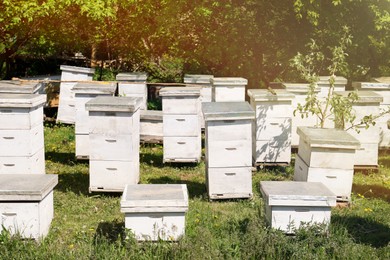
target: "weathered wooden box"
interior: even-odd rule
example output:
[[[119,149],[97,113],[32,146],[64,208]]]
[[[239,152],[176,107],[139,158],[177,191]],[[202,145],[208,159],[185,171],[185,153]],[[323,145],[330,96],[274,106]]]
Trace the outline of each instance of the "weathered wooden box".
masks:
[[[270,226],[275,229],[279,229],[287,233],[294,233],[296,229],[300,228],[303,224],[308,225],[323,224],[326,228],[330,225],[331,211],[331,207],[336,205],[336,197],[326,186],[321,183],[315,182],[298,182],[276,181],[260,181],[260,190],[262,194],[265,206],[265,216]]]
[[[121,201],[121,212],[125,214],[125,228],[131,230],[134,234],[137,240],[143,241],[148,240],[153,241],[160,240],[176,241],[185,234],[185,215],[188,210],[188,194],[186,184],[139,184],[137,185],[126,185]]]
[[[0,94],[0,174],[25,174],[29,173],[34,174],[45,174],[44,146],[43,107],[46,101],[46,95],[30,94]]]
[[[53,202],[53,189],[58,182],[58,175],[53,175],[9,174],[0,175],[0,205],[1,223],[0,230],[7,229],[13,235],[18,234],[25,238],[40,239],[46,236],[49,231],[50,226],[53,216],[54,211]]]
[[[287,91],[282,89],[275,89],[272,94],[270,91],[261,89],[248,89],[248,94],[252,108],[256,111],[256,118],[253,127],[253,150],[252,154],[254,163],[283,163],[290,164],[291,158],[291,120],[293,112],[292,106],[292,102],[294,95]]]
[[[205,145],[206,167],[206,181],[209,199],[248,198],[252,196],[252,181],[251,177],[252,157],[252,125],[255,114],[253,110],[247,102],[207,102],[202,104],[202,109],[206,123],[205,128]]]
[[[139,126],[140,118],[139,107],[141,102],[141,98],[124,97],[97,97],[87,102],[85,106],[89,113],[89,140],[90,148],[89,152],[90,168],[90,191],[95,191],[122,192],[126,184],[136,184],[139,180],[139,145],[140,139]]]
[[[142,99],[141,106],[140,104],[140,109],[145,110],[147,109],[147,100],[148,96],[147,85],[147,74],[143,72],[126,72],[117,74],[116,79],[118,82],[118,96],[134,97],[138,97]]]
[[[92,81],[92,79],[95,69],[91,68],[78,67],[72,66],[62,65],[60,66],[61,72],[61,80],[60,87],[59,104],[57,118],[58,122],[69,124],[74,124],[75,122],[76,111],[75,108],[75,98],[74,93],[71,89],[80,81]]]
[[[78,83],[74,86],[72,90],[75,96],[75,106],[76,112],[75,123],[75,130],[76,148],[75,155],[77,159],[89,159],[89,119],[88,112],[85,108],[85,104],[90,100],[98,96],[114,96],[116,89],[116,84],[107,82],[97,82],[95,83]]]
[[[201,129],[199,112],[200,114],[200,103],[199,99],[200,91],[200,87],[167,87],[160,90],[160,96],[162,96],[163,114],[163,162],[199,162],[201,155]]]
[[[221,102],[238,101],[245,102],[245,89],[248,82],[247,79],[235,77],[215,77],[211,79],[212,87],[212,102]]]

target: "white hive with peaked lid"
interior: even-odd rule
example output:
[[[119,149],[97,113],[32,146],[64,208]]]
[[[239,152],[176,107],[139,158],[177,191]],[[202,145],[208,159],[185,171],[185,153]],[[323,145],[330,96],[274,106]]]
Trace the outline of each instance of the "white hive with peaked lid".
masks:
[[[201,154],[201,129],[199,112],[200,114],[200,102],[199,98],[200,94],[200,87],[166,87],[160,90],[160,96],[162,97],[163,117],[163,162],[200,162]]]
[[[142,99],[133,97],[122,97],[100,96],[90,100],[85,104],[86,108],[89,112],[89,143],[90,147],[89,154],[90,166],[89,170],[90,174],[90,180],[89,191],[122,192],[126,184],[135,184],[139,182],[139,157],[140,127],[140,111],[139,109]]]
[[[255,113],[248,102],[208,102],[202,104],[202,110],[205,120],[205,149],[206,171],[206,181],[209,199],[251,198],[252,194],[252,124],[255,117]]]
[[[85,108],[85,104],[90,100],[98,96],[114,96],[116,89],[116,83],[108,82],[95,82],[97,83],[83,82],[85,83],[80,82],[75,85],[72,90],[75,95],[75,107],[76,111],[75,124],[75,133],[76,149],[75,154],[77,159],[89,159],[89,119],[88,112]]]
[[[137,240],[163,240],[176,241],[185,234],[185,215],[188,210],[188,192],[185,184],[139,184],[137,185],[126,185],[121,201],[121,212],[125,214],[125,227],[133,232]]]
[[[120,96],[137,97],[142,98],[140,109],[145,110],[147,109],[147,99],[148,95],[147,86],[147,74],[143,72],[125,72],[117,74],[116,79],[118,82],[118,95]]]
[[[294,98],[293,94],[283,89],[276,89],[271,91],[263,89],[251,89],[247,91],[250,98],[250,103],[256,114],[255,121],[253,125],[253,152],[252,150],[253,161],[257,164],[280,164],[278,163],[290,164],[291,158],[291,120],[293,113],[293,111],[291,103]]]
[[[238,101],[245,102],[245,90],[247,83],[248,85],[248,80],[244,78],[236,77],[215,77],[211,79],[212,87],[212,102],[227,102],[234,101],[232,102]]]
[[[43,107],[46,101],[46,95],[30,94],[0,94],[0,174],[45,174],[44,142],[43,111]]]
[[[0,205],[1,223],[0,230],[7,229],[12,234],[19,234],[24,238],[40,239],[47,235],[54,214],[53,199],[53,189],[58,182],[58,176],[50,174],[46,175],[16,174],[4,174],[0,176]]]
[[[80,81],[92,81],[93,75],[96,69],[90,68],[72,66],[62,65],[60,66],[61,72],[61,78],[59,99],[59,103],[57,119],[58,122],[69,124],[75,124],[75,112],[76,114],[75,105],[75,98],[74,93],[72,90],[75,85]]]
[[[266,220],[272,228],[281,230],[287,233],[292,233],[304,223],[306,224],[313,225],[323,224],[326,228],[330,225],[331,211],[331,207],[336,205],[336,195],[328,189],[324,184],[317,182],[299,182],[277,181],[260,181],[260,189],[264,202]]]
[[[356,150],[360,148],[360,142],[354,137],[344,130],[308,127],[298,127],[298,132],[300,139],[297,156],[295,160],[294,181],[321,182],[337,195],[338,200],[350,200],[352,185]]]

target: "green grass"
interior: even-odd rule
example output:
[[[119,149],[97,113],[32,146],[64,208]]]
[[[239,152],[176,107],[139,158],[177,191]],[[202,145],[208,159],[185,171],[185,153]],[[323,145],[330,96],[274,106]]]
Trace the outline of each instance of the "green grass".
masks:
[[[250,200],[208,201],[205,185],[205,164],[162,165],[162,145],[141,145],[141,183],[185,183],[188,187],[190,199],[188,212],[186,216],[186,236],[178,242],[137,243],[129,231],[124,230],[124,216],[120,211],[120,194],[104,193],[88,193],[88,162],[77,162],[74,157],[74,128],[62,125],[46,125],[45,130],[46,170],[48,174],[59,174],[59,184],[55,187],[54,200],[55,215],[48,235],[43,241],[38,242],[10,237],[4,231],[0,236],[0,259],[7,259],[292,259],[390,259],[390,156],[386,155],[380,157],[380,173],[362,174],[355,174],[352,206],[347,208],[333,208],[330,230],[327,234],[317,232],[317,227],[298,230],[296,236],[288,236],[276,230],[269,229],[265,223],[263,206],[259,189],[259,180],[291,180],[293,175],[293,167],[279,167],[264,169],[253,174],[254,199]]]

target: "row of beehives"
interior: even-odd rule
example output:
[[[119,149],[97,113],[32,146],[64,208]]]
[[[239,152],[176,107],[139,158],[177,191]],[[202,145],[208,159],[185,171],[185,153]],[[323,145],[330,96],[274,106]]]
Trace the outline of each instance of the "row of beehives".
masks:
[[[242,157],[237,160],[231,161],[232,165],[225,167],[227,165],[220,165],[218,161],[225,157],[226,161],[230,162],[230,158],[234,159],[235,156],[240,155],[240,152],[249,150],[244,147],[250,147],[251,142],[249,139],[249,146],[240,147],[240,145],[234,146],[238,143],[246,143],[245,138],[239,135],[247,135],[247,132],[241,133],[240,128],[241,130],[242,124],[247,126],[245,129],[249,129],[251,124],[246,121],[250,121],[253,117],[253,111],[249,111],[250,109],[248,105],[244,103],[240,102],[238,103],[212,103],[205,105],[204,111],[206,122],[209,122],[206,127],[206,142],[208,138],[211,138],[212,142],[210,140],[210,151],[208,161],[212,161],[216,163],[211,164],[209,168],[207,168],[208,172],[207,174],[208,180],[208,187],[210,198],[225,198],[242,197],[246,197],[252,193],[251,186],[251,180],[246,173],[248,172],[248,167],[250,173],[250,167],[241,165],[234,165],[238,162],[243,162],[244,159]],[[106,102],[100,103],[95,101],[90,103],[90,111],[97,116],[100,123],[97,128],[97,132],[91,131],[92,135],[96,134],[95,139],[98,143],[99,148],[99,134],[101,134],[100,139],[101,144],[110,144],[123,143],[120,139],[116,139],[115,133],[113,138],[112,133],[105,135],[106,131],[111,131],[106,129],[101,125],[115,125],[116,123],[109,120],[115,120],[116,117],[123,112],[128,112],[138,106],[135,104],[139,102],[134,99],[128,99],[128,101],[132,100],[132,102],[129,109],[125,109],[125,111],[114,111],[111,109],[119,104],[117,101],[113,102]],[[339,172],[345,174],[337,168],[331,173],[327,173],[321,175],[321,170],[316,169],[315,165],[310,165],[310,156],[314,154],[311,158],[315,158],[316,155],[322,158],[321,151],[316,150],[315,153],[309,153],[309,159],[305,158],[305,154],[298,154],[303,158],[305,163],[311,166],[307,168],[308,172],[306,177],[310,178],[310,170],[313,176],[318,177],[317,175],[319,175],[327,180],[336,179],[343,176],[338,175]],[[196,89],[190,89],[188,88],[182,91],[176,88],[169,91],[168,89],[162,93],[167,92],[163,100],[163,107],[164,105],[164,99],[171,103],[171,108],[177,107],[175,104],[175,97],[181,92],[190,92],[190,99],[194,99],[194,96],[197,96]],[[269,220],[276,221],[271,223],[277,227],[284,228],[283,223],[287,223],[282,221],[287,216],[280,215],[276,216],[278,207],[270,207],[267,212],[267,217],[269,214]],[[95,179],[102,181],[101,183],[106,182],[107,178],[106,177],[110,176],[109,172],[114,172],[119,173],[121,167],[116,167],[115,165],[111,167],[104,167],[108,172],[106,173],[98,172],[90,174],[97,177]],[[341,148],[336,149],[335,157],[330,158],[333,163],[337,157],[341,154],[336,153],[342,151],[341,156],[350,155],[352,150],[356,149],[356,143],[351,143],[340,149]],[[310,206],[314,205],[303,205],[298,203],[295,207],[289,208],[290,211],[293,210],[297,212],[307,212],[302,214],[313,217],[313,213],[311,213]],[[136,219],[140,220],[141,222],[145,220],[145,215],[139,214],[129,214],[126,218],[126,226],[129,227],[130,223],[136,223]],[[176,222],[180,220],[178,220],[176,214],[174,214],[176,217],[173,218],[175,223],[162,223],[162,227],[163,226],[175,225],[175,229],[177,229],[177,225],[181,226]],[[134,113],[130,113],[131,120],[127,122],[132,122],[133,127],[138,120],[139,123],[139,117],[134,116]],[[176,114],[174,113],[172,114],[168,113],[167,116],[174,116],[173,120],[180,122],[186,122],[186,120],[183,121],[182,119],[183,114],[178,113],[180,121],[175,119]],[[129,202],[131,206],[130,212],[135,212],[131,210],[135,210],[146,210],[144,209],[140,209],[138,203],[138,209],[137,206],[134,206],[134,201]],[[348,195],[348,187],[347,191],[343,194],[338,192],[339,198],[349,198],[350,190]],[[99,159],[105,159],[107,155],[109,156],[111,152],[105,152],[107,153],[100,154],[101,158]],[[240,130],[233,135],[233,137],[226,132],[230,132],[233,130]],[[182,100],[182,98],[178,98],[178,102],[185,103],[189,103],[186,100]],[[264,186],[263,193],[267,196],[268,189]],[[321,215],[316,214],[314,219],[316,220],[321,219]],[[314,145],[318,140],[314,139],[308,142]],[[179,140],[177,143],[181,146],[187,143]],[[162,228],[162,232],[167,234],[171,231]],[[272,206],[271,197],[270,196],[267,205]],[[145,225],[149,227],[148,231],[144,231],[151,235],[150,230],[151,225]],[[231,157],[219,156],[221,152],[225,152],[225,155]],[[300,194],[304,197],[308,195],[313,196],[316,195],[308,193],[310,194]],[[223,181],[227,181],[229,187],[220,187],[222,186],[226,186]],[[329,215],[330,210],[325,210],[329,213],[323,212],[321,214]],[[105,117],[110,121],[105,122],[101,121]],[[292,206],[291,201],[289,202],[286,201],[286,205]],[[351,140],[341,140],[341,144],[346,142]],[[277,194],[273,194],[272,191],[269,195],[276,196],[280,196]],[[274,183],[270,186],[271,192],[273,185],[280,185]],[[168,202],[163,201],[159,202],[165,205]],[[9,212],[7,214],[11,216],[16,216],[16,214],[14,215]],[[296,216],[298,221],[303,216]],[[126,136],[127,140],[133,138],[130,136]],[[297,197],[290,191],[289,195]],[[138,143],[135,139],[131,139],[134,141],[133,144]],[[276,226],[278,225],[276,222],[281,222],[281,226]],[[103,186],[101,187],[97,186],[97,189],[100,190]],[[132,165],[130,159],[130,165],[134,166],[134,161]],[[137,180],[135,179],[133,174],[133,179],[129,181]],[[8,140],[12,140],[14,138],[8,138]],[[293,184],[288,184],[291,188]],[[300,189],[292,188],[295,190],[302,190]],[[156,208],[150,209],[148,210],[156,210]],[[218,155],[213,158],[212,155]],[[125,202],[124,207],[125,208],[127,204]],[[340,133],[335,136],[339,137]],[[324,165],[320,166],[324,169]],[[324,134],[319,135],[324,137]],[[229,144],[225,145],[226,141]],[[329,202],[328,201],[329,205],[333,203]],[[101,101],[105,100],[103,97]],[[136,149],[135,145],[132,147]],[[311,160],[315,162],[318,160]],[[122,177],[127,178],[126,175]],[[105,179],[104,182],[101,178]],[[146,189],[149,190],[150,186]],[[311,147],[309,144],[309,150]],[[303,151],[305,149],[299,149]],[[336,162],[335,166],[338,166]],[[104,163],[103,166],[107,166]],[[343,186],[349,186],[344,184]],[[334,199],[330,198],[330,201]],[[180,226],[178,230],[181,230]],[[301,164],[299,167],[302,168]],[[208,146],[206,143],[206,148]],[[135,168],[129,167],[131,169]],[[127,209],[122,209],[124,211]],[[164,216],[159,216],[162,218]],[[185,217],[182,216],[178,218]],[[126,100],[126,99],[121,99],[122,100]],[[156,230],[153,230],[154,233]],[[210,126],[210,130],[208,130]],[[138,134],[134,134],[135,136]],[[229,140],[223,139],[225,138]],[[106,150],[110,151],[110,149]],[[280,195],[283,197],[284,195]],[[315,202],[316,206],[318,206]],[[161,214],[163,215],[167,213]],[[221,138],[222,140],[218,139]],[[206,158],[207,160],[207,153]],[[351,182],[352,184],[352,177]],[[91,190],[91,183],[90,188]],[[184,233],[184,226],[183,231]]]

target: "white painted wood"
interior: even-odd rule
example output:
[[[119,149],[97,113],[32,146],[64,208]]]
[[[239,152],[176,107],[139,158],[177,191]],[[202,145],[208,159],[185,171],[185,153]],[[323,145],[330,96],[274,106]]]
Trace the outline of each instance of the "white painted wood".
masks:
[[[132,161],[132,159],[134,152],[138,152],[133,150],[134,147],[133,142],[135,141],[133,135],[130,134],[126,135],[113,135],[93,134],[89,134],[90,146],[94,148],[90,150],[89,156],[91,160],[103,160],[126,161]]]
[[[184,136],[200,136],[200,125],[199,118],[198,114],[187,115],[185,114],[179,115],[167,114],[163,114],[163,135],[167,137]]]
[[[206,134],[208,139],[215,141],[238,140],[247,140],[251,139],[252,125],[253,120],[247,119],[241,120],[229,120],[211,121],[207,121]]]
[[[355,161],[354,165],[371,166],[378,166],[378,144],[377,142],[375,143],[361,143],[361,147],[360,148],[356,150]]]
[[[93,111],[89,111],[89,132],[96,134],[131,134],[134,130],[132,129],[137,128],[137,120],[135,119],[139,117],[139,112],[134,113],[120,112],[115,112]]]
[[[353,169],[354,164],[355,160],[355,150],[351,149],[333,148],[311,147],[308,141],[303,139],[300,139],[298,151],[299,155],[305,163],[311,167],[320,168],[345,169]]]
[[[137,168],[135,162],[129,161],[118,161],[90,160],[90,173],[89,182],[90,180],[89,189],[91,191],[107,191],[122,192],[124,189],[126,184],[137,184],[139,181],[139,167]]]
[[[77,159],[87,159],[89,158],[90,150],[89,138],[89,134],[76,134],[75,137],[75,155]]]
[[[45,174],[45,156],[43,147],[34,154],[30,156],[0,156],[0,174],[24,174],[28,173],[35,174]]]
[[[254,151],[252,152],[254,162],[273,163],[291,163],[291,141],[288,139],[273,139],[271,140],[260,140],[256,141],[256,145],[253,146]]]
[[[40,201],[20,201],[16,202],[10,201],[9,202],[5,201],[0,202],[1,225],[0,230],[6,229],[10,231],[11,234],[20,234],[24,238],[40,239],[46,236],[49,230],[54,211],[53,204],[53,191],[51,191],[45,198]]]
[[[176,241],[185,234],[185,212],[165,212],[163,213],[159,212],[153,213],[147,212],[149,213],[125,213],[125,228],[130,230],[134,233],[135,237],[138,241],[158,241],[156,240]]]
[[[200,162],[201,150],[201,141],[200,136],[192,137],[168,137],[164,136],[163,157],[164,162]]]
[[[198,114],[200,110],[199,103],[199,96],[190,96],[188,97],[163,97],[162,102],[163,110],[164,114]]]
[[[252,195],[252,174],[251,167],[207,167],[207,180],[208,194],[210,199],[219,199],[224,198],[224,199],[241,197],[242,198],[250,198]]]
[[[140,184],[138,185],[126,185],[121,200],[121,212],[125,213],[125,227],[131,230],[135,235],[137,240],[150,240],[154,241],[160,239],[174,241],[185,233],[185,214],[188,210],[188,192],[185,184]]]
[[[0,149],[0,156],[31,156],[44,147],[43,124],[37,125],[30,130],[0,130],[0,147],[3,149]]]
[[[15,129],[19,130],[26,129],[30,129],[35,126],[43,123],[43,106],[32,108],[12,108],[0,107],[0,129]]]
[[[350,200],[351,196],[352,185],[353,179],[353,169],[345,169],[323,168],[319,168],[309,167],[302,159],[298,154],[295,159],[294,178],[295,181],[316,182],[320,182],[322,183],[339,198],[344,199]]]
[[[142,141],[146,142],[151,141],[162,142],[163,140],[163,116],[162,111],[152,110],[142,110],[141,112],[140,125],[140,136]]]
[[[214,86],[213,90],[214,96],[213,102],[222,102],[241,101],[245,101],[245,85],[243,86]]]
[[[206,150],[208,163],[208,167],[237,167],[252,166],[252,143],[250,139],[246,140],[242,140],[220,141],[208,142]]]
[[[256,121],[256,140],[270,140],[274,138],[281,139],[286,139],[286,140],[291,138],[291,118],[274,118],[270,117],[270,118],[263,119],[257,118]]]

